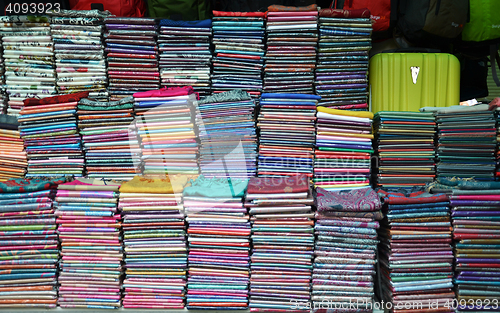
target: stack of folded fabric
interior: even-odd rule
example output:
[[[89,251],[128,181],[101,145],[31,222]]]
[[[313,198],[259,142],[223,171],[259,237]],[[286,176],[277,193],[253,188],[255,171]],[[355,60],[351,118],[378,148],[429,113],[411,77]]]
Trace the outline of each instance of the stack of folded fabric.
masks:
[[[60,270],[58,280],[60,284],[58,303],[61,308],[78,308],[109,309],[121,307],[121,284],[123,252],[120,230],[121,226],[120,221],[121,217],[117,208],[117,192],[120,185],[109,181],[86,179],[79,178],[71,182],[59,185],[54,204],[56,211],[59,237],[61,244],[61,255]]]
[[[248,180],[217,178],[207,178],[200,176],[188,187],[184,188],[184,205],[186,212],[186,221],[188,222],[189,262],[188,291],[186,300],[188,309],[246,309],[248,305],[248,290],[250,261],[249,257],[250,245],[250,223],[247,211],[243,206],[242,200],[248,184]]]
[[[277,5],[273,5],[268,8],[266,29],[267,35],[267,50],[265,55],[264,82],[263,90],[267,93],[274,93],[278,92],[289,93],[297,93],[314,94],[314,71],[316,64],[318,33],[317,26],[318,13],[316,5],[304,7],[285,7]]]
[[[314,214],[311,209],[314,203],[308,176],[303,175],[277,178],[252,177],[249,182],[245,205],[250,211],[252,223],[252,237],[253,247],[251,259],[250,308],[252,312],[262,311],[285,312],[310,312],[310,289],[314,243]]]
[[[130,181],[123,184],[120,188],[120,197],[119,206],[123,213],[123,240],[126,255],[125,260],[126,275],[123,285],[124,289],[123,308],[128,309],[144,308],[151,309],[184,309],[187,262],[187,251],[185,239],[185,229],[182,199],[182,191],[188,180],[188,176],[159,176],[155,177],[149,176],[141,177],[137,176]]]
[[[78,125],[79,131],[82,136],[83,147],[85,152],[86,174],[89,178],[103,178],[121,180],[130,180],[138,173],[140,173],[140,165],[141,161],[140,156],[141,151],[136,133],[134,119],[134,98],[132,96],[113,102],[101,102],[88,99],[81,99],[78,103]]]
[[[480,182],[473,180],[441,179],[437,180],[439,187],[447,189],[451,192],[450,201],[452,212],[453,236],[455,240],[455,277],[454,281],[458,304],[455,303],[456,312],[486,312],[491,311],[500,295],[500,288],[498,282],[500,278],[499,264],[500,260],[500,236],[499,232],[500,224],[499,220],[500,202],[500,182]]]
[[[193,174],[198,174],[198,165],[197,160],[198,146],[194,124],[193,103],[198,97],[191,86],[165,88],[158,90],[153,90],[134,94],[137,133],[141,140],[143,174],[153,174],[170,175],[178,173]]]
[[[3,45],[0,45],[0,97],[0,114],[6,114],[8,104],[7,103],[8,95],[7,97],[6,91],[4,86],[5,84],[5,65],[3,55]],[[2,35],[0,32],[0,40],[1,42]]]
[[[367,110],[368,85],[367,81],[368,63],[368,53],[371,48],[371,41],[372,23],[370,19],[370,10],[363,10],[347,11],[342,10],[322,9],[319,13],[319,31],[320,35],[318,51],[318,63],[316,69],[315,89],[317,94],[322,96],[321,106],[334,106],[339,109],[362,110]]]
[[[427,183],[432,182],[435,176],[435,153],[434,139],[436,131],[436,125],[434,117],[432,113],[415,112],[392,112],[384,111],[376,113],[374,124],[374,131],[376,134],[376,154],[379,161],[375,164],[378,170],[374,174],[374,179],[377,183],[377,185],[389,188],[423,186]]]
[[[379,195],[383,200],[384,205],[383,210],[386,217],[383,222],[379,236],[381,243],[379,250],[379,257],[381,276],[381,298],[386,302],[392,302],[394,307],[403,308],[406,303],[415,301],[419,306],[405,311],[412,312],[423,310],[427,312],[454,312],[452,303],[455,297],[453,290],[453,256],[449,201],[445,193],[431,194],[422,191],[401,193],[389,191],[379,190]]]
[[[356,303],[358,312],[372,312],[371,306],[374,300],[374,280],[377,246],[378,242],[377,231],[379,224],[378,220],[382,220],[381,203],[379,197],[371,187],[347,191],[328,191],[322,188],[317,188],[317,207],[315,231],[317,238],[315,245],[315,256],[312,285],[312,299],[314,303],[313,308],[321,308],[321,302],[326,303],[333,308],[349,305],[349,303]]]
[[[266,12],[231,12],[213,11],[214,16],[213,21],[213,41],[215,52],[215,57],[213,61],[214,70],[212,77],[212,86],[214,93],[222,92],[234,89],[241,89],[246,91],[254,98],[260,97],[263,85],[262,76],[262,71],[264,64],[264,55],[265,51],[264,42],[265,31],[264,22]]]
[[[50,30],[50,17],[44,16],[0,16],[0,29],[2,33],[3,53],[5,68],[5,77],[6,91],[9,97],[8,106],[9,104],[8,114],[17,115],[23,106],[23,100],[30,97],[44,98],[56,94],[56,89],[55,85],[56,77],[54,61],[53,43]]]
[[[0,249],[2,253],[0,260],[0,309],[11,308],[55,308],[57,300],[57,265],[59,257],[58,243],[56,229],[56,221],[52,204],[54,194],[53,189],[65,180],[54,179],[50,180],[28,180],[19,178],[0,183]]]
[[[67,175],[82,176],[84,169],[84,158],[81,146],[81,139],[77,127],[76,110],[78,101],[88,96],[88,92],[81,92],[72,94],[55,96],[41,99],[32,98],[24,100],[24,107],[18,120],[21,123],[19,127],[21,136],[24,140],[28,158],[28,171],[26,177]]]
[[[210,46],[211,28],[212,22],[210,19],[198,21],[177,21],[166,19],[160,20],[160,31],[158,36],[159,62],[161,81],[161,86],[173,87],[186,85],[191,86],[201,95],[205,96],[211,94],[211,83],[210,79],[212,52]]]
[[[9,115],[1,115],[0,118],[0,181],[9,179],[10,178],[19,178],[24,177],[28,163],[26,153],[24,149],[24,143],[20,136],[20,133],[18,129],[19,125],[17,118]]]
[[[158,63],[158,50],[156,41],[157,35],[157,27],[154,18],[116,17],[107,17],[104,21],[106,28],[105,38],[106,46],[105,50],[107,54],[109,86],[108,89],[110,96],[110,100],[113,101],[129,96],[136,92],[160,88],[160,79]]]
[[[313,95],[301,94],[285,94],[263,93],[260,102],[261,108],[257,125],[260,131],[259,142],[258,176],[284,176],[305,174],[312,178],[313,166],[315,135],[316,106],[321,97]]]
[[[496,134],[497,132],[496,140],[497,144],[496,151],[495,157],[496,155],[496,167],[495,178],[496,180],[500,180],[500,110],[496,108],[495,112],[496,120]]]
[[[317,107],[317,124],[316,147],[314,167],[314,185],[328,190],[341,189],[362,188],[369,185],[370,172],[371,166],[372,141],[373,137],[372,130],[372,125],[373,113],[369,112],[355,112],[321,107]]]
[[[95,99],[104,100],[108,100],[108,94],[106,88],[107,80],[106,63],[104,55],[103,32],[103,22],[105,17],[110,14],[108,11],[90,10],[81,11],[79,10],[60,10],[57,12],[49,12],[52,16],[51,27],[51,33],[54,43],[54,50],[56,62],[57,82],[58,94],[65,94],[83,91],[89,91],[89,97]]]
[[[480,180],[493,180],[496,165],[495,152],[497,142],[496,139],[496,129],[494,113],[488,110],[488,105],[484,104],[471,107],[443,109],[436,112],[436,119],[438,127],[438,135],[437,152],[438,160],[436,172],[438,177],[463,177],[461,178],[473,177]]]
[[[233,90],[206,97],[197,102],[196,123],[199,130],[200,148],[200,171],[207,177],[236,177],[243,178],[255,176],[256,170],[257,146],[257,138],[254,119],[255,103],[246,91],[238,90]]]

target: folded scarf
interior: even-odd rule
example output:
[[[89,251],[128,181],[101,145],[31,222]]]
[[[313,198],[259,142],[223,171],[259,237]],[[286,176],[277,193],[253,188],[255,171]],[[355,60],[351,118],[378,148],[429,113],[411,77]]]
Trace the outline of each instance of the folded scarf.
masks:
[[[355,189],[347,191],[328,191],[319,187],[317,189],[317,206],[318,212],[327,211],[350,211],[354,212],[369,211],[371,212],[380,210],[381,206],[380,200],[376,192],[370,188]]]

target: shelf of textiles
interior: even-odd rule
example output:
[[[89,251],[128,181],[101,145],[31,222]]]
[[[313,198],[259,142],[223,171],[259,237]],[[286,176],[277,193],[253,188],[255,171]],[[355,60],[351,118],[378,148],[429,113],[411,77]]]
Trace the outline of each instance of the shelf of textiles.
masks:
[[[240,308],[255,312],[269,309],[287,311],[291,302],[301,304],[295,311],[308,312],[310,307],[326,301],[340,305],[354,301],[365,304],[363,311],[371,311],[369,304],[375,301],[374,290],[378,289],[384,301],[396,304],[420,299],[424,306],[438,304],[431,312],[446,312],[446,301],[492,299],[499,295],[497,283],[499,255],[498,215],[500,183],[457,178],[451,179],[440,178],[425,191],[374,190],[369,187],[331,192],[319,187],[314,190],[308,176],[233,178],[208,178],[201,175],[174,175],[169,176],[137,176],[128,182],[120,183],[109,180],[61,177],[28,180],[19,178],[0,183],[0,241],[4,254],[0,259],[0,309],[29,308],[89,308],[166,309],[183,310]],[[375,280],[378,261],[380,265],[380,283]]]
[[[44,308],[101,309],[122,307],[128,309],[218,309],[235,308],[255,311],[278,308],[286,311],[295,299],[308,308],[310,301],[335,298],[337,302],[347,302],[347,297],[335,297],[351,289],[350,296],[373,302],[373,275],[374,253],[367,247],[376,244],[376,230],[380,217],[378,196],[369,188],[344,193],[321,191],[321,212],[314,213],[315,194],[306,175],[276,178],[208,178],[201,175],[174,175],[169,176],[137,176],[128,182],[119,183],[111,180],[75,178],[18,179],[0,183],[0,242],[7,253],[0,260],[0,296],[0,308]],[[372,222],[358,223],[370,217]],[[350,253],[348,259],[341,259],[345,253]],[[315,217],[322,221],[315,226]],[[346,265],[353,268],[344,273]]]
[[[1,16],[0,35],[2,42],[1,66],[6,90],[4,107],[0,97],[0,113],[5,107],[10,114],[17,115],[23,106],[22,101],[28,97],[46,97],[50,95],[89,91],[92,99],[100,101],[116,101],[135,93],[163,87],[190,85],[202,96],[238,89],[246,90],[256,102],[263,91],[271,94],[276,92],[317,94],[323,97],[322,104],[340,109],[359,110],[366,109],[367,55],[371,45],[371,25],[365,15],[342,19],[329,9],[319,11],[316,5],[301,7],[285,7],[272,5],[267,12],[236,12],[214,11],[214,18],[200,21],[183,21],[164,19],[118,17],[96,10],[65,10],[45,16]]]
[[[129,180],[137,174],[203,174],[208,177],[274,177],[305,174],[311,177],[316,187],[332,190],[362,188],[370,185],[387,188],[423,186],[434,181],[436,177],[473,177],[480,180],[494,180],[497,160],[497,132],[495,116],[484,104],[473,107],[428,108],[421,112],[369,112],[342,110],[320,106],[321,97],[309,94],[289,93],[263,93],[257,102],[247,92],[237,89],[200,98],[192,86],[168,87],[136,93],[116,101],[101,102],[89,98],[90,91],[23,100],[17,121],[4,114],[2,152],[5,159],[1,164],[0,173],[5,177],[30,177],[63,175],[124,180]],[[452,118],[455,114],[474,122],[476,126],[468,126]],[[467,158],[457,153],[463,150]]]

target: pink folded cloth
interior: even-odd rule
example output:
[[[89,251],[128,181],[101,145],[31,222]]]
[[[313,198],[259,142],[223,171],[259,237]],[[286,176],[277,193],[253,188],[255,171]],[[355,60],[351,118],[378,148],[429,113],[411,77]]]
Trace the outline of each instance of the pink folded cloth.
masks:
[[[304,11],[300,12],[294,11],[280,11],[282,12],[269,11],[268,13],[268,17],[279,16],[283,17],[286,16],[318,16],[318,11]]]
[[[496,201],[500,200],[500,195],[497,195],[492,194],[488,195],[454,195],[449,199],[458,200],[477,200],[492,201]]]
[[[181,96],[186,95],[195,94],[198,100],[199,100],[199,94],[194,91],[193,87],[189,86],[179,87],[166,87],[166,86],[162,88],[157,90],[150,90],[148,91],[135,93],[133,94],[134,98],[150,97],[171,96]]]

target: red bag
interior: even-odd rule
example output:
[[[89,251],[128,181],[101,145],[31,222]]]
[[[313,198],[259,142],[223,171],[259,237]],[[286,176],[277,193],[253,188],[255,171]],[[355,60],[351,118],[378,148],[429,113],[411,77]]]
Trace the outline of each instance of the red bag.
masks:
[[[384,31],[388,30],[391,24],[391,0],[345,0],[343,8],[345,10],[351,10],[368,9],[371,14],[371,18],[374,22],[373,27],[373,31],[376,32]],[[333,1],[336,3],[337,1]]]
[[[103,5],[104,9],[110,12],[114,15],[118,17],[144,17],[146,10],[146,6],[144,0],[107,0],[103,1],[95,0],[69,0],[70,8],[73,10],[91,10],[91,4],[96,3],[100,3]]]

